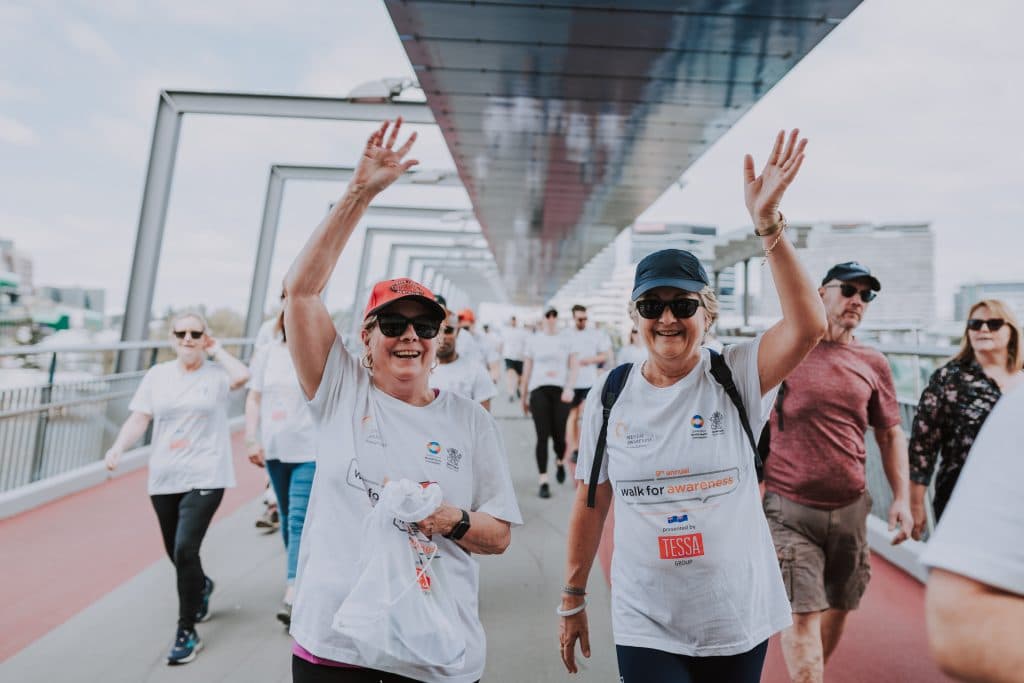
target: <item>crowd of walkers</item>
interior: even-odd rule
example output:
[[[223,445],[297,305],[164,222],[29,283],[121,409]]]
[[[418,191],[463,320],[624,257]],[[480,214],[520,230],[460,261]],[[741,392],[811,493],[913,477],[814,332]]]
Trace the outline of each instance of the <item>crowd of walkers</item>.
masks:
[[[587,588],[607,514],[615,510],[610,600],[619,677],[623,683],[673,681],[759,681],[770,637],[777,634],[792,681],[819,681],[870,581],[868,518],[872,510],[887,520],[892,544],[925,537],[931,513],[939,524],[922,559],[933,570],[928,589],[928,628],[936,658],[945,671],[964,680],[1013,680],[1024,668],[1018,645],[1024,632],[1024,549],[1024,506],[1014,486],[1024,474],[1016,449],[1024,414],[1021,329],[1004,302],[983,300],[971,307],[959,354],[935,372],[922,395],[907,443],[889,362],[854,335],[884,285],[866,265],[853,261],[836,264],[817,282],[806,272],[788,235],[780,204],[803,164],[807,140],[780,132],[760,173],[748,154],[743,167],[745,201],[781,304],[782,319],[754,339],[715,350],[708,337],[720,310],[708,273],[692,253],[672,248],[654,252],[638,263],[628,308],[633,325],[616,358],[608,335],[588,324],[587,309],[574,305],[567,330],[559,330],[559,311],[550,307],[532,335],[513,317],[502,331],[477,331],[472,310],[453,311],[424,285],[403,277],[376,283],[363,310],[360,354],[347,351],[320,296],[350,238],[373,199],[417,162],[408,158],[416,135],[398,145],[401,122],[383,124],[370,137],[346,191],[308,241],[286,277],[280,310],[246,366],[218,345],[201,314],[187,312],[170,321],[176,359],[149,369],[130,404],[131,413],[105,458],[108,469],[152,426],[148,490],[177,579],[178,620],[168,664],[189,663],[203,647],[195,626],[209,616],[214,581],[203,572],[199,548],[226,488],[234,485],[227,411],[228,392],[246,385],[245,448],[250,462],[266,469],[278,506],[286,559],[281,620],[291,629],[293,680],[299,683],[421,680],[468,683],[483,676],[487,643],[478,610],[479,570],[473,554],[503,554],[522,520],[509,472],[508,455],[490,408],[499,383],[533,420],[539,497],[553,496],[548,474],[552,450],[557,485],[575,479],[558,616],[560,657],[571,674],[590,653]],[[870,427],[892,495],[885,510],[867,492],[865,436]],[[409,565],[380,560],[396,549]]]

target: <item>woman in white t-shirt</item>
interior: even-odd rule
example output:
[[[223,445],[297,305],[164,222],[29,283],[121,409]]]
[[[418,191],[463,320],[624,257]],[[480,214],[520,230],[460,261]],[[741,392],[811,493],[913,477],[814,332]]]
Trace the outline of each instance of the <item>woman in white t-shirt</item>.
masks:
[[[392,129],[386,121],[370,138],[346,191],[311,237],[286,278],[285,321],[295,368],[318,428],[317,467],[302,542],[290,632],[294,639],[292,666],[293,682],[418,680],[469,683],[481,678],[487,648],[478,612],[479,568],[471,553],[500,554],[511,540],[510,525],[522,523],[497,426],[492,416],[474,400],[429,387],[430,370],[436,361],[436,338],[445,312],[428,288],[406,278],[376,283],[363,315],[361,338],[366,350],[359,358],[346,351],[320,296],[346,244],[371,200],[417,162],[404,160],[416,135],[395,151],[400,119]],[[397,521],[387,529],[434,558],[412,590],[439,591],[456,597],[444,629],[434,629],[437,639],[451,635],[466,642],[463,663],[429,667],[408,657],[377,664],[350,637],[333,628],[333,619],[357,582],[363,527],[386,482],[403,480],[438,483],[445,502],[411,528]],[[401,627],[401,615],[387,613],[387,604],[380,607],[392,630]]]
[[[759,682],[769,636],[791,624],[790,608],[769,529],[760,504],[753,450],[743,429],[737,409],[710,372],[710,351],[701,347],[719,307],[701,262],[691,253],[670,248],[649,255],[638,264],[632,296],[632,318],[648,350],[648,359],[631,371],[609,415],[605,453],[599,462],[595,509],[586,507],[602,418],[601,401],[588,401],[576,477],[581,480],[570,521],[566,581],[560,606],[562,659],[569,672],[576,672],[575,641],[581,640],[583,656],[589,656],[585,588],[610,505],[615,504],[614,548],[611,565],[612,617],[621,681],[729,681],[735,683]],[[815,288],[784,235],[786,223],[778,209],[782,195],[801,165],[806,140],[798,142],[795,129],[786,143],[781,132],[762,175],[755,177],[752,158],[745,158],[746,203],[763,244],[782,306],[783,319],[757,339],[727,348],[724,354],[755,435],[762,428],[779,384],[813,347],[826,329],[823,308]],[[607,376],[593,390],[599,397]]]
[[[524,413],[532,416],[536,433],[535,456],[539,474],[539,497],[550,498],[547,470],[548,462],[548,439],[552,440],[556,458],[556,481],[560,484],[565,482],[566,425],[574,396],[574,388],[578,370],[577,355],[572,352],[569,338],[559,333],[557,325],[557,310],[551,307],[545,313],[540,331],[527,338],[523,351],[524,367],[521,382],[522,406]]]
[[[315,473],[316,431],[311,414],[302,393],[288,347],[283,310],[278,316],[272,339],[257,349],[250,367],[252,375],[246,402],[246,449],[250,462],[267,470],[277,502],[281,521],[280,527],[287,554],[286,590],[282,606],[276,617],[287,626],[290,622],[299,552],[310,491]]]
[[[194,625],[209,616],[209,600],[215,583],[204,574],[199,555],[200,547],[211,520],[222,499],[225,488],[235,486],[227,413],[228,392],[245,384],[249,377],[248,369],[207,334],[206,320],[197,313],[185,313],[172,319],[172,336],[177,359],[156,365],[146,372],[129,406],[131,413],[105,457],[107,469],[116,469],[125,449],[141,438],[152,421],[154,426],[149,461],[148,491],[160,525],[165,549],[176,569],[179,610],[177,632],[168,657],[168,664],[182,664],[192,661],[202,646]]]

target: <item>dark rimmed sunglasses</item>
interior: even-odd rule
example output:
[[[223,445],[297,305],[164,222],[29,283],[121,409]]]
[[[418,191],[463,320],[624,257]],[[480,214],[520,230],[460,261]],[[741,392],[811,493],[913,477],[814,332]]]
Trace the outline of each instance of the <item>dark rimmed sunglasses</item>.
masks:
[[[636,309],[639,315],[646,319],[660,319],[667,305],[677,319],[683,319],[693,317],[702,303],[697,299],[686,298],[669,301],[664,301],[656,299],[644,299],[636,301]]]
[[[425,317],[408,318],[399,314],[385,314],[378,317],[377,325],[383,335],[390,338],[399,337],[406,331],[411,323],[417,336],[424,339],[430,339],[436,337],[440,330],[441,321],[433,318]]]
[[[972,318],[967,321],[967,328],[972,331],[980,331],[984,325],[991,332],[997,332],[1006,322],[1003,318],[981,319]]]
[[[182,340],[188,335],[192,340],[197,340],[203,337],[205,333],[204,331],[188,330],[174,330],[173,334],[177,339]]]
[[[864,290],[860,290],[852,284],[845,283],[837,285],[825,285],[825,288],[839,288],[842,295],[846,298],[851,298],[859,293],[860,298],[864,303],[868,303],[874,300],[878,294],[874,291],[869,289]]]

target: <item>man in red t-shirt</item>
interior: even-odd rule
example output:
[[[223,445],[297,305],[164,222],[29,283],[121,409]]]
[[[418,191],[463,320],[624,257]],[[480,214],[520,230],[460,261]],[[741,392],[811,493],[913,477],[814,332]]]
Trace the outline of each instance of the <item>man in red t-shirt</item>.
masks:
[[[850,261],[830,268],[819,290],[826,311],[828,331],[820,343],[786,379],[771,417],[770,456],[766,459],[764,505],[793,612],[793,626],[782,633],[781,644],[792,681],[822,682],[824,664],[838,644],[848,612],[857,607],[870,577],[866,522],[872,503],[866,487],[865,436],[868,425],[873,429],[894,499],[888,513],[890,531],[900,528],[892,543],[903,542],[913,527],[909,503],[909,467],[906,443],[890,367],[882,353],[858,343],[853,334],[881,286],[866,266]]]

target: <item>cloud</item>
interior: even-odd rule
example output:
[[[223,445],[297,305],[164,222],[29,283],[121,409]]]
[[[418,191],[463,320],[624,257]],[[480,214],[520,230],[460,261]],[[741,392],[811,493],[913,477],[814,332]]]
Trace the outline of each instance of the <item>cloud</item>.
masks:
[[[88,24],[80,21],[69,21],[65,26],[65,34],[68,40],[69,44],[85,55],[93,57],[107,66],[119,63],[120,59],[118,53],[110,44],[95,28]]]
[[[0,142],[13,145],[26,146],[30,146],[36,144],[37,140],[37,136],[33,129],[26,125],[12,118],[0,116]]]

